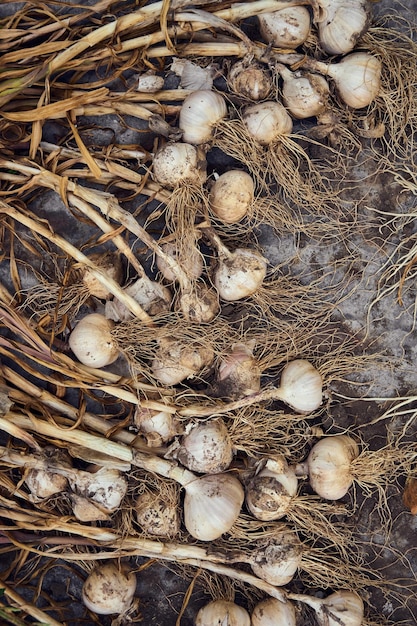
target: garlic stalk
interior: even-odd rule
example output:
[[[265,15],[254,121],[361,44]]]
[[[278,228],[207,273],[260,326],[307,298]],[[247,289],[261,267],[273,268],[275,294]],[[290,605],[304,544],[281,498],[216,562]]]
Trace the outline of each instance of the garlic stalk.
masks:
[[[210,141],[217,124],[226,117],[227,113],[226,101],[222,95],[216,92],[209,90],[199,90],[194,92],[187,96],[182,105],[179,118],[179,126],[183,133],[182,140],[190,144],[197,145],[205,144]]]
[[[370,25],[371,7],[369,0],[317,0],[317,4],[319,8],[314,20],[318,28],[318,34],[320,43],[324,51],[330,55],[343,55],[352,51],[360,38],[366,31]]]
[[[264,41],[273,46],[284,49],[295,49],[304,43],[308,37],[311,29],[311,19],[309,10],[303,6],[291,6],[293,7],[283,8],[274,12],[262,13],[258,15],[259,26],[261,35]]]
[[[231,302],[236,301],[249,296],[256,292],[261,286],[266,275],[267,267],[267,260],[261,253],[256,250],[245,248],[238,248],[232,252],[225,246],[213,228],[204,228],[204,233],[216,249],[217,253],[216,266],[213,272],[213,281],[221,299]]]
[[[251,626],[296,626],[296,614],[294,604],[289,601],[284,602],[272,597],[257,603],[254,608],[251,615]]]
[[[315,116],[318,117],[329,108],[329,104],[328,100],[330,95],[328,83],[324,77],[320,75],[311,73],[292,72],[285,66],[281,64],[276,64],[275,68],[279,73],[283,79],[282,94],[283,102],[292,116],[297,119],[303,119]]]
[[[364,604],[358,593],[348,590],[339,590],[324,598],[319,598],[302,594],[297,594],[289,593],[287,598],[302,602],[310,606],[314,609],[317,622],[320,626],[362,626],[364,617]]]
[[[109,615],[113,614],[122,615],[128,611],[132,606],[133,600],[135,595],[137,582],[135,573],[131,571],[126,565],[119,565],[113,561],[102,564],[97,564],[89,574],[84,582],[82,590],[82,600],[86,607],[91,611],[100,615]]]
[[[221,599],[217,600],[214,600],[199,609],[195,621],[195,626],[251,626],[251,619],[248,612],[242,607],[231,601]]]

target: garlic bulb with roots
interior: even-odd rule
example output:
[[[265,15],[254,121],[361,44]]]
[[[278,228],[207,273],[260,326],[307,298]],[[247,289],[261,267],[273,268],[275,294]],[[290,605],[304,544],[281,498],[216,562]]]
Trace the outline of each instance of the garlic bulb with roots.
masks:
[[[243,113],[243,121],[252,137],[261,145],[266,146],[271,144],[282,136],[291,134],[293,127],[293,123],[291,118],[282,104],[276,101],[267,101],[252,105],[246,108]]]
[[[159,446],[164,443],[171,441],[178,435],[182,433],[184,428],[180,420],[171,411],[156,410],[138,405],[135,410],[133,420],[140,433],[142,433],[146,439],[148,446],[152,447]]]
[[[68,473],[68,479],[72,490],[77,494],[93,502],[96,506],[107,514],[113,513],[119,508],[121,503],[127,492],[127,480],[124,474],[119,470],[112,468],[98,467],[92,466],[89,471],[84,471],[78,470]]]
[[[251,59],[250,61],[243,59],[233,63],[228,73],[227,80],[229,88],[235,93],[248,99],[254,101],[264,100],[268,97],[272,90],[272,79],[270,73],[260,64],[255,62]]]
[[[276,64],[275,68],[283,78],[282,95],[283,102],[292,116],[297,119],[302,119],[319,116],[329,109],[329,99],[330,93],[329,86],[326,80],[323,76],[312,73],[303,73],[300,71],[292,72],[285,66],[281,64]]]
[[[25,482],[30,491],[30,500],[33,502],[39,502],[56,494],[60,494],[68,489],[68,478],[63,474],[59,474],[53,471],[53,466],[58,465],[62,468],[72,468],[72,459],[66,450],[60,449],[53,446],[47,446],[43,449],[42,454],[46,465],[45,469],[30,468],[26,471],[24,477]]]
[[[135,573],[131,571],[129,567],[123,564],[121,565],[117,562],[110,561],[103,564],[97,564],[89,574],[84,582],[82,589],[82,599],[85,606],[91,611],[100,615],[111,615],[113,614],[122,615],[128,611],[132,606],[136,590],[137,581]]]
[[[334,592],[325,598],[318,598],[303,594],[298,594],[290,593],[288,597],[294,600],[299,601],[312,607],[315,611],[316,622],[320,626],[362,626],[364,617],[364,604],[362,598],[354,591],[342,589]]]
[[[344,497],[353,483],[355,477],[352,468],[352,463],[359,455],[359,449],[358,445],[354,439],[347,435],[326,436],[318,441],[312,448],[305,463],[298,466],[298,474],[307,473],[311,487],[320,497],[330,500],[337,500]]]
[[[247,215],[254,200],[254,190],[255,188],[253,179],[247,172],[232,169],[222,174],[213,184],[210,189],[209,202],[209,206],[210,210],[218,220],[226,224],[233,224],[239,222]]]
[[[304,359],[296,359],[286,364],[281,374],[280,384],[277,393],[277,399],[279,399],[299,413],[310,413],[319,407],[322,403],[322,388],[323,382],[320,372],[308,361]]]
[[[114,325],[113,321],[107,319],[104,315],[97,313],[93,313],[87,315],[80,320],[70,334],[68,342],[72,351],[78,360],[85,365],[97,368],[105,367],[116,361],[120,354],[119,347],[111,332]]]
[[[179,339],[164,337],[158,340],[158,347],[157,352],[152,361],[151,368],[152,373],[155,379],[162,384],[168,386],[175,385],[189,378],[193,378],[201,373],[205,368],[211,364],[214,358],[214,351],[210,345],[202,342],[191,342],[184,339]]]
[[[119,283],[121,283],[123,272],[120,254],[109,251],[104,253],[95,253],[90,255],[89,258],[109,276]],[[90,295],[102,300],[106,300],[111,297],[111,295],[107,288],[99,281],[94,273],[93,274],[89,268],[84,268],[82,271],[82,280]]]
[[[254,608],[251,615],[251,626],[296,626],[296,611],[293,603],[289,601],[284,602],[276,598],[270,597],[257,603]]]
[[[195,621],[195,626],[251,626],[251,619],[248,612],[242,607],[231,601],[222,599],[212,601],[199,609]]]
[[[231,346],[231,350],[220,357],[217,366],[215,376],[215,380],[212,386],[212,393],[217,397],[223,397],[229,399],[234,399],[252,395],[260,391],[261,379],[261,369],[253,353],[254,346],[253,342],[239,342]]]
[[[152,316],[157,316],[169,311],[172,299],[172,295],[169,289],[165,286],[156,281],[153,281],[144,274],[131,284],[124,288],[125,292],[141,305],[142,309]],[[116,322],[127,321],[134,317],[131,311],[119,299],[115,298],[106,302],[105,307],[105,317]]]
[[[236,301],[254,294],[261,286],[266,275],[267,269],[267,260],[261,253],[256,250],[247,248],[238,248],[232,252],[226,247],[212,228],[205,228],[204,232],[216,249],[217,253],[216,266],[213,271],[213,282],[221,299],[231,302]]]
[[[184,142],[195,145],[205,144],[211,140],[217,124],[227,116],[227,108],[225,98],[220,94],[210,90],[199,90],[193,92],[185,98],[180,110],[179,119],[179,126],[183,133],[182,138]]]
[[[276,520],[285,516],[293,500],[297,493],[298,485],[298,480],[294,468],[289,466],[286,459],[281,455],[259,461],[255,472],[247,481],[245,486],[246,494],[246,506],[255,518],[264,521]]]
[[[155,180],[163,186],[172,189],[179,185],[194,184],[200,185],[206,181],[206,163],[203,154],[194,146],[186,142],[169,142],[160,147],[154,155],[152,169]]]
[[[183,267],[190,279],[194,280],[200,278],[204,270],[204,263],[203,256],[198,248],[194,246],[190,248],[186,251],[181,248],[176,241],[170,241],[161,244],[161,250],[167,255],[177,260],[179,264]],[[166,258],[158,255],[156,257],[156,264],[159,271],[165,280],[172,283],[178,280],[178,275],[172,268],[172,266],[167,264]]]
[[[304,6],[293,6],[270,12],[262,13],[258,15],[259,26],[261,35],[264,41],[273,46],[286,49],[293,49],[297,48],[305,42],[309,35],[311,28],[311,18],[309,10]]]
[[[134,497],[134,511],[137,522],[145,535],[169,538],[171,539],[179,535],[181,526],[179,492],[178,485],[169,481],[158,480],[154,479],[149,487],[141,482],[139,488],[144,490]]]
[[[181,464],[190,470],[198,473],[211,474],[225,471],[232,464],[234,449],[233,444],[227,427],[223,419],[219,417],[217,418],[212,418],[206,421],[190,422],[187,425],[178,445],[174,445],[171,452],[169,453],[172,458],[176,458]]]
[[[330,55],[343,55],[352,51],[360,38],[366,31],[370,24],[371,13],[369,0],[317,0],[319,10],[314,20],[318,28],[318,35],[321,46],[326,53]]]
[[[252,550],[250,560],[248,556],[248,561],[255,575],[273,585],[278,586],[283,586],[288,584],[293,578],[298,569],[301,567],[303,554],[304,550],[303,545],[294,531],[283,525],[280,530],[278,526],[274,534],[258,541],[256,545]]]

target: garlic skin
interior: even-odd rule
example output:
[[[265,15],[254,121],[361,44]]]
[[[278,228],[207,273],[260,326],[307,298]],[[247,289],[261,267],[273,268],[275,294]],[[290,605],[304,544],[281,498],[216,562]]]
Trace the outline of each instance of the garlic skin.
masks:
[[[255,474],[246,484],[246,504],[249,510],[255,518],[264,521],[276,520],[282,518],[286,513],[297,493],[298,485],[298,480],[294,468],[289,466],[285,458],[281,455],[271,458],[263,462],[259,463],[258,470]]]
[[[323,383],[321,375],[317,369],[308,361],[303,359],[297,359],[286,364],[281,374],[281,378],[279,388],[280,399],[298,413],[307,414],[319,408],[322,403],[322,389]]]
[[[145,492],[136,496],[135,503],[135,508],[136,520],[146,534],[158,537],[170,538],[171,539],[179,535],[180,529],[179,503],[167,501],[166,499],[152,492]]]
[[[206,164],[205,159],[200,150],[199,150],[189,142],[168,142],[157,150],[153,159],[153,175],[156,181],[162,186],[171,189],[186,182],[190,182],[199,185],[205,182],[206,178]]]
[[[346,54],[352,51],[361,36],[365,33],[369,26],[370,22],[370,4],[368,0],[318,0],[319,10],[319,16],[317,20],[319,40],[322,48],[328,55],[339,55]]]
[[[184,524],[190,534],[195,538],[202,541],[213,541],[230,530],[239,515],[244,499],[243,487],[237,478],[231,474],[223,473],[219,474],[208,474],[190,482],[185,485],[184,511]]]
[[[255,575],[269,583],[276,586],[282,586],[288,584],[294,576],[297,570],[301,565],[303,550],[302,544],[295,533],[283,526],[282,530],[277,530],[275,534],[259,543],[257,547],[253,550],[250,565]]]
[[[200,278],[203,272],[204,268],[203,256],[197,247],[191,247],[187,249],[187,254],[186,258],[181,258],[181,252],[180,248],[176,242],[172,241],[161,244],[162,251],[172,257],[181,264],[190,279],[193,280]],[[167,263],[165,259],[161,256],[156,256],[156,264],[158,269],[167,282],[173,283],[178,280],[177,276]]]
[[[308,37],[311,29],[311,19],[309,10],[303,6],[295,6],[282,9],[274,12],[264,13],[258,15],[259,26],[261,35],[264,41],[278,48],[295,49],[304,43]]]
[[[344,497],[354,481],[354,477],[352,473],[351,466],[352,461],[358,457],[359,453],[359,447],[355,440],[347,435],[336,435],[326,437],[318,441],[311,450],[307,459],[307,467],[310,484],[312,488],[320,497],[330,500],[337,500]]]
[[[90,500],[106,513],[113,513],[118,509],[127,491],[127,482],[124,473],[116,469],[102,467],[98,469],[94,468],[95,471],[77,471],[69,475],[70,486],[75,493]]]
[[[253,179],[248,173],[238,170],[229,170],[221,175],[213,184],[210,190],[209,199],[209,206],[211,211],[217,219],[226,224],[232,224],[240,222],[247,214],[254,200],[254,191],[255,187]]]
[[[290,601],[282,602],[276,598],[270,597],[258,603],[254,608],[251,617],[251,626],[296,626],[296,614],[294,605]]]
[[[321,75],[310,73],[292,72],[284,66],[280,66],[278,70],[283,79],[282,94],[282,98],[285,105],[292,116],[297,119],[306,119],[312,117],[321,115],[328,107],[328,101],[330,93],[329,86],[325,78]]]
[[[267,101],[256,104],[247,107],[243,114],[243,121],[250,135],[263,146],[267,146],[276,141],[283,135],[287,135],[291,134],[293,127],[292,119],[282,104],[274,101]]]
[[[204,68],[187,59],[175,57],[170,68],[176,75],[181,77],[180,84],[182,88],[190,91],[207,90],[211,90],[213,85],[213,78],[218,68],[214,65],[211,64]]]
[[[83,364],[91,367],[98,368],[104,367],[116,361],[120,353],[117,343],[113,337],[111,331],[113,327],[113,322],[101,314],[95,313],[87,315],[79,321],[71,333],[68,342],[70,348],[78,360]]]
[[[58,474],[53,472],[53,468],[49,469],[29,469],[25,474],[24,481],[30,491],[30,500],[35,503],[39,502],[56,494],[62,493],[68,489],[68,478],[63,474]],[[70,455],[64,450],[50,446],[46,446],[43,451],[46,464],[58,465],[62,469],[72,467],[72,461]]]
[[[98,565],[92,570],[83,584],[82,593],[82,599],[86,607],[91,611],[100,615],[123,614],[131,607],[136,590],[136,577],[135,573],[130,571],[128,567],[111,562]]]
[[[253,294],[260,288],[266,275],[267,269],[267,261],[260,252],[251,249],[243,248],[238,248],[227,257],[218,259],[218,265],[214,272],[213,281],[216,288],[221,299],[230,302],[240,300]]]
[[[182,138],[184,142],[195,145],[200,145],[209,142],[212,138],[215,126],[223,119],[227,116],[227,109],[226,102],[221,94],[208,90],[195,91],[185,98],[179,114],[179,126],[183,133]]]
[[[109,521],[111,516],[107,513],[95,503],[87,498],[71,492],[69,495],[71,502],[73,513],[76,519],[81,522],[86,522]]]
[[[381,88],[381,73],[382,65],[380,60],[375,56],[366,52],[354,52],[343,57],[341,61],[327,66],[327,73],[335,82],[338,93],[343,102],[353,109],[360,109],[366,107],[376,98]]]
[[[242,607],[230,601],[221,599],[217,600],[214,600],[201,608],[196,615],[195,626],[251,626],[251,619],[248,612]]]
[[[196,376],[206,367],[211,364],[214,358],[214,353],[212,348],[208,345],[200,345],[196,343],[189,343],[183,340],[170,339],[165,338],[159,340],[159,346],[157,354],[153,360],[151,366],[153,375],[157,381],[164,385],[169,386],[175,385],[183,381],[188,378],[192,378]]]
[[[249,65],[246,60],[241,60],[234,63],[230,69],[227,79],[229,88],[235,93],[248,99],[254,101],[264,100],[268,97],[272,90],[272,83],[271,76],[263,66],[252,61]]]
[[[219,473],[224,471],[231,465],[233,458],[233,445],[226,424],[222,418],[212,418],[204,422],[191,422],[187,425],[186,432],[181,439],[179,447],[175,452],[175,456],[183,466],[190,470],[198,473],[213,474]]]

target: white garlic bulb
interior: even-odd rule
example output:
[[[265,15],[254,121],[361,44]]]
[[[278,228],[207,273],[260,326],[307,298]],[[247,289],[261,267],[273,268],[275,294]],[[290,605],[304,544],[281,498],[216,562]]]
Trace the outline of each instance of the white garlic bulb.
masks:
[[[369,105],[379,93],[381,86],[381,62],[377,57],[366,52],[354,52],[342,58],[340,62],[336,64],[330,64],[326,73],[334,79],[338,93],[343,101],[352,108],[357,109],[363,108]]]
[[[206,179],[206,164],[204,156],[197,148],[189,143],[179,142],[168,142],[157,150],[153,159],[153,176],[158,183],[163,186],[172,189],[184,183],[189,182],[199,185],[203,183]]]
[[[272,82],[271,77],[267,70],[261,65],[252,61],[249,65],[246,60],[241,60],[234,63],[231,67],[227,78],[229,88],[234,92],[239,95],[254,101],[264,100],[268,97],[272,90]]]
[[[271,597],[258,603],[253,609],[251,617],[251,626],[296,626],[296,614],[294,605],[289,601],[283,602],[275,598]]]
[[[228,301],[236,301],[249,296],[256,292],[262,284],[267,272],[267,259],[258,251],[246,248],[238,248],[229,254],[226,258],[220,256],[218,260],[218,264],[214,272],[213,281],[221,299]]]
[[[231,399],[237,399],[260,392],[261,382],[261,369],[253,353],[254,344],[251,341],[246,343],[238,343],[233,345],[230,352],[222,356],[217,367],[216,379],[213,387],[215,396]]]
[[[68,489],[68,480],[65,474],[60,474],[53,472],[53,468],[49,469],[29,469],[24,476],[24,481],[31,492],[30,496],[31,502],[38,502],[44,499],[63,492]],[[48,465],[59,465],[60,469],[72,468],[72,461],[70,455],[64,450],[50,446],[45,446],[42,455]]]
[[[136,91],[143,93],[155,93],[163,89],[164,85],[164,77],[157,75],[154,71],[150,70],[137,76],[135,84]]]
[[[181,291],[181,293],[176,304],[176,309],[179,309],[187,320],[196,323],[207,323],[213,320],[218,313],[220,308],[219,301],[219,297],[217,292],[214,288],[202,281],[192,283]]]
[[[109,521],[111,516],[95,503],[87,498],[71,492],[69,495],[71,502],[73,514],[78,521],[82,522],[86,522]]]
[[[171,386],[179,383],[188,378],[192,378],[198,375],[206,367],[211,364],[214,358],[214,354],[213,350],[210,346],[182,340],[164,338],[159,340],[159,345],[157,354],[153,360],[151,366],[152,372],[157,381],[164,385]]]
[[[353,50],[360,37],[366,32],[370,22],[370,5],[369,0],[318,0],[319,10],[319,17],[315,20],[318,26],[319,41],[324,51],[331,55],[339,55],[346,54]]]
[[[89,259],[98,267],[105,271],[108,276],[119,283],[121,282],[123,273],[121,260],[119,254],[111,252],[107,252],[105,253],[96,253],[89,256]],[[100,282],[97,277],[89,268],[85,268],[82,278],[83,283],[87,288],[90,295],[100,299],[105,300],[111,297],[111,293],[108,291],[107,287]]]
[[[117,343],[112,335],[113,322],[100,313],[93,313],[85,316],[79,321],[69,336],[69,346],[78,360],[85,365],[97,368],[104,367],[116,361],[120,353]]]
[[[237,478],[231,474],[225,473],[218,474],[208,474],[190,482],[185,485],[184,512],[184,523],[189,533],[195,538],[202,541],[212,541],[229,531],[239,515],[244,499],[243,487]]]
[[[323,383],[321,375],[317,369],[308,361],[303,359],[297,359],[286,364],[281,374],[280,384],[278,389],[279,399],[299,413],[309,413],[317,409],[322,403],[322,389]]]
[[[294,468],[289,466],[285,458],[281,455],[272,458],[268,458],[265,462],[260,461],[256,473],[246,482],[246,504],[249,510],[255,518],[264,521],[276,520],[282,518],[286,513],[293,499],[296,495],[298,487],[298,480]]]
[[[127,481],[124,473],[116,469],[103,467],[98,468],[94,467],[89,471],[84,471],[78,470],[71,473],[68,477],[72,490],[79,495],[90,500],[106,513],[112,513],[118,509],[127,491]]]
[[[282,136],[291,134],[293,127],[292,119],[282,104],[275,101],[267,101],[252,105],[246,108],[243,114],[243,121],[250,135],[256,139],[259,144],[267,146],[276,141]]]
[[[180,530],[179,502],[173,500],[171,501],[165,497],[159,495],[149,491],[143,493],[138,495],[135,500],[135,508],[136,520],[146,534],[153,536],[169,538],[175,537],[179,534]]]
[[[229,467],[233,459],[233,445],[226,424],[222,418],[213,418],[202,422],[191,422],[187,425],[185,434],[181,438],[179,447],[175,451],[175,456],[183,466],[194,472],[209,474],[223,472]]]
[[[314,608],[316,615],[316,620],[319,626],[360,626],[363,624],[364,612],[364,604],[362,599],[356,592],[348,590],[338,590],[324,599],[302,594],[290,594],[290,597],[295,600],[300,601]]]
[[[181,433],[183,429],[179,420],[171,412],[165,411],[158,411],[137,405],[134,415],[134,424],[146,438],[147,442],[150,447],[159,446],[163,443],[168,442]]]
[[[211,140],[215,128],[218,123],[227,116],[227,108],[225,98],[220,94],[210,90],[199,90],[192,93],[186,97],[181,108],[179,118],[179,126],[183,133],[182,141],[195,145],[200,145],[208,142]]]
[[[221,599],[217,600],[214,600],[201,608],[196,615],[195,626],[251,626],[251,620],[248,612],[242,607],[231,601]]]
[[[284,66],[280,65],[276,68],[283,78],[282,95],[283,101],[288,110],[295,119],[303,119],[320,115],[328,108],[329,86],[325,78],[318,74],[310,73],[292,72]]]
[[[172,298],[171,293],[167,287],[156,281],[152,281],[145,274],[130,285],[124,288],[125,293],[132,297],[150,316],[157,316],[169,311]],[[105,317],[116,322],[123,321],[127,321],[135,317],[131,312],[119,299],[115,298],[106,302],[105,307]]]
[[[258,17],[261,36],[265,42],[279,48],[294,49],[298,47],[306,41],[310,32],[311,26],[311,19],[309,10],[303,6],[294,6],[285,8],[272,12],[259,14]]]
[[[161,244],[161,248],[163,252],[173,258],[181,264],[187,275],[191,280],[200,278],[204,269],[204,263],[202,254],[197,247],[189,247],[186,252],[186,256],[184,253],[175,241],[172,241]],[[174,282],[178,280],[178,276],[168,264],[164,257],[159,254],[156,258],[156,264],[158,269],[166,280],[170,282]]]
[[[213,214],[222,222],[226,224],[231,224],[236,223],[243,219],[248,212],[254,200],[254,182],[251,176],[246,172],[239,170],[229,170],[221,175],[214,183],[211,188],[209,198],[209,207]]]
[[[126,612],[131,606],[135,595],[137,582],[135,573],[130,571],[128,567],[112,562],[108,562],[103,564],[99,564],[92,570],[83,584],[82,593],[82,599],[86,607],[93,612],[102,615],[106,615],[115,614],[120,615]]]
[[[320,497],[331,500],[336,500],[342,498],[348,491],[354,480],[351,467],[351,462],[359,456],[359,447],[355,440],[347,435],[336,435],[334,436],[328,436],[318,441],[313,447],[310,452],[306,462],[309,481],[312,488]]]
[[[257,547],[252,551],[249,563],[255,575],[269,583],[276,586],[282,586],[287,584],[291,581],[301,564],[303,552],[303,547],[295,532],[283,526],[282,529],[277,529],[273,536],[267,537],[265,540],[259,541]]]

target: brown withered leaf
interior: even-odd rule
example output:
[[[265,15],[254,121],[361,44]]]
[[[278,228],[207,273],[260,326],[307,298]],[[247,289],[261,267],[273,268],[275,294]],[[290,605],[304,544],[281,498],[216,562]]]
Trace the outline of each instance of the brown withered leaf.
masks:
[[[417,515],[417,478],[411,476],[407,478],[402,498],[404,504],[410,511],[412,515]]]

